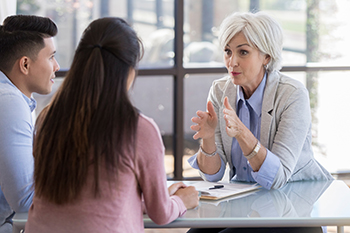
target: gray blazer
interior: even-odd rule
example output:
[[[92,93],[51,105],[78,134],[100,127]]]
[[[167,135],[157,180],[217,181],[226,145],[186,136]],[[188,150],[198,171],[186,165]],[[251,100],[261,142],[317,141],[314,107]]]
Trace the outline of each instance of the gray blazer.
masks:
[[[308,92],[304,85],[298,81],[284,75],[277,71],[274,71],[268,74],[264,94],[262,106],[260,143],[274,154],[279,157],[281,164],[271,187],[275,189],[282,187],[286,182],[302,180],[329,180],[333,179],[330,173],[314,159],[312,148],[311,117]],[[233,84],[231,78],[229,76],[214,81],[210,90],[208,98],[213,104],[219,121],[216,130],[216,141],[218,148],[218,152],[226,165],[228,162],[230,169],[230,180],[235,175],[231,158],[231,154],[232,138],[227,135],[225,121],[223,117],[223,100],[227,96],[231,105],[236,110],[237,86]]]

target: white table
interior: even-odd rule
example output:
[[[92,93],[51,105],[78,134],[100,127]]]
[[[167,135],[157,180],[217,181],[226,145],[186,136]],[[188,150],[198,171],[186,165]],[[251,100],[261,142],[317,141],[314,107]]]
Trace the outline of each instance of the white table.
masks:
[[[206,201],[200,201],[200,205],[196,209],[188,210],[186,214],[169,224],[161,226],[155,224],[146,216],[144,216],[144,223],[146,228],[205,228],[228,227],[303,227],[326,226],[337,226],[338,233],[344,233],[344,226],[350,226],[350,190],[344,182],[339,180],[333,181],[312,181],[294,182],[288,184],[280,190],[266,190],[262,189],[249,195],[236,197],[235,199],[226,199],[220,202]],[[24,228],[27,218],[27,213],[17,213],[13,219],[13,232],[17,233]],[[189,184],[192,182],[186,181],[185,183]]]
[[[306,181],[289,183],[280,190],[266,190],[262,189],[247,196],[219,202],[201,201],[199,207],[192,210],[188,210],[186,214],[169,224],[162,226],[157,225],[150,219],[144,215],[144,223],[146,228],[202,228],[243,227],[304,227],[327,226],[337,226],[338,233],[344,233],[344,226],[350,226],[350,189],[343,181],[337,180],[332,181]]]

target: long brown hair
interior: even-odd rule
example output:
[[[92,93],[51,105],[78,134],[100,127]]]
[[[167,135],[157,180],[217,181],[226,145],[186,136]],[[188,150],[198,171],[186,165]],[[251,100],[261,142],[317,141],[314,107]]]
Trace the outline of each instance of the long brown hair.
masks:
[[[118,156],[122,156],[125,151],[132,151],[134,147],[138,116],[138,112],[129,99],[127,88],[128,76],[131,68],[135,68],[142,54],[142,45],[134,30],[121,18],[102,18],[92,22],[85,30],[77,49],[69,72],[53,101],[43,114],[37,127],[34,145],[35,167],[34,175],[35,181],[35,194],[57,204],[67,203],[77,198],[87,178],[89,166],[93,165],[94,175],[94,189],[95,195],[99,195],[99,166],[104,165],[110,173],[116,168]]]

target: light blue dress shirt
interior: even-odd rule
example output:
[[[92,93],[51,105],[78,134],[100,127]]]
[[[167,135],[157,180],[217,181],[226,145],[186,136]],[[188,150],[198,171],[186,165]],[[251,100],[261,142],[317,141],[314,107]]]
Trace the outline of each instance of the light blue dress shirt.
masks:
[[[260,171],[254,172],[250,165],[248,160],[244,156],[240,147],[236,139],[234,137],[232,142],[231,157],[235,176],[234,174],[232,180],[251,182],[257,182],[265,188],[270,189],[276,174],[279,168],[280,164],[279,158],[270,151],[267,150],[266,158],[259,170]],[[258,140],[260,139],[261,119],[261,113],[264,90],[266,83],[266,75],[265,73],[263,80],[250,98],[246,100],[241,87],[237,86],[238,90],[237,93],[236,112],[239,118]],[[204,174],[208,181],[216,181],[221,179],[224,174],[226,166],[221,158],[221,165],[220,169],[217,173],[212,175]],[[195,169],[199,169],[197,161],[197,154],[188,159],[189,164]]]
[[[7,219],[13,211],[18,212],[24,212],[28,211],[31,204],[34,192],[33,187],[33,172],[34,168],[32,148],[33,146],[33,126],[32,113],[36,106],[36,101],[32,98],[26,96],[6,77],[4,73],[0,72],[0,209],[0,226],[11,220]]]

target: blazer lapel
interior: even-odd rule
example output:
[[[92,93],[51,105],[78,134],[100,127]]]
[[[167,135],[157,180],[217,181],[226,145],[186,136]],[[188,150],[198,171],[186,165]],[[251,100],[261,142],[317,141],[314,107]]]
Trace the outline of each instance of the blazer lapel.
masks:
[[[260,141],[266,148],[270,148],[269,142],[270,136],[270,130],[273,119],[272,112],[274,104],[275,97],[278,85],[277,83],[279,82],[279,77],[276,72],[271,72],[273,73],[269,73],[267,79],[264,94],[262,106],[261,126],[260,137]]]
[[[222,104],[224,103],[224,98],[227,96],[229,100],[229,103],[236,112],[237,87],[237,86],[232,83],[231,79],[230,79],[227,87],[224,93],[222,101],[221,99],[222,106],[220,110],[220,116],[222,120],[220,125],[221,129],[221,136],[223,141],[224,149],[227,158],[230,165],[232,166],[231,154],[232,142],[232,138],[227,135],[226,130],[226,125],[225,121],[223,117],[223,109],[226,107]]]

